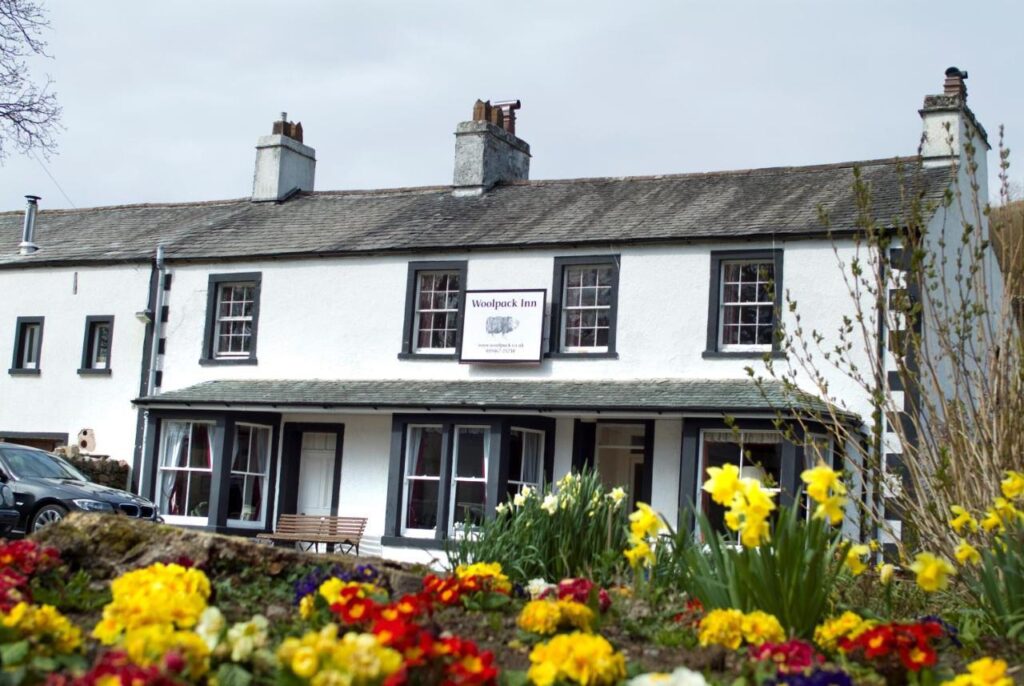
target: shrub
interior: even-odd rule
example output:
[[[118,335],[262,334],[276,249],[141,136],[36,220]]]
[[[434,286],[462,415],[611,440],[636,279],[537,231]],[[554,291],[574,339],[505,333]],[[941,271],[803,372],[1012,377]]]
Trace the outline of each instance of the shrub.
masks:
[[[520,583],[536,578],[552,580],[583,576],[601,584],[611,581],[624,566],[622,551],[626,546],[625,492],[620,489],[606,492],[596,471],[586,470],[577,474],[569,473],[557,483],[538,492],[528,488],[500,506],[494,518],[467,532],[463,538],[450,542],[447,552],[452,566],[481,560],[500,563],[511,579]]]

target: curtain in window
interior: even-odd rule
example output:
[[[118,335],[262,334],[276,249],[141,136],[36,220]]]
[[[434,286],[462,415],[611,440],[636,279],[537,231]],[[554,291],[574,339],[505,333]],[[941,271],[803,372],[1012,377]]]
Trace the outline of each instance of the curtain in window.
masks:
[[[783,442],[782,436],[779,432],[773,431],[742,431],[738,433],[730,431],[705,431],[703,434],[704,441],[708,443],[732,443],[737,444],[741,442],[752,444],[774,444]]]
[[[522,481],[529,483],[539,484],[540,480],[540,435],[535,433],[524,433],[523,438]]]
[[[163,422],[163,438],[160,456],[160,502],[161,510],[167,514],[181,514],[181,503],[187,495],[176,488],[176,480],[178,473],[174,468],[187,467],[186,446],[189,438],[190,424],[186,422]]]

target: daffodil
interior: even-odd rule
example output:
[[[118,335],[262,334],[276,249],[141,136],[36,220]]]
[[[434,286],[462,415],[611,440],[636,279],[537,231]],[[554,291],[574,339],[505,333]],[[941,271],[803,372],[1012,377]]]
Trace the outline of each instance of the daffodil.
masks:
[[[981,554],[977,549],[964,539],[961,539],[954,552],[957,562],[962,566],[967,564],[978,565],[981,561]]]
[[[711,467],[706,470],[710,478],[703,485],[703,490],[709,493],[713,501],[722,506],[729,506],[734,496],[739,492],[741,487],[738,466],[731,464],[727,464],[722,467]]]
[[[550,515],[554,515],[558,509],[559,499],[557,495],[553,494],[547,494],[545,497],[540,507]]]
[[[1024,473],[1011,470],[1006,472],[1006,478],[1001,481],[1001,490],[1005,498],[1011,501],[1021,499],[1024,495]]]
[[[945,559],[926,552],[916,554],[914,563],[909,567],[916,575],[917,585],[926,592],[932,592],[946,588],[948,584],[948,576],[955,574],[955,568]]]
[[[607,496],[612,502],[616,506],[620,505],[625,498],[626,494],[625,490],[621,487],[616,487],[609,492]]]
[[[844,563],[854,576],[858,576],[868,568],[864,558],[870,554],[870,549],[868,545],[864,544],[856,544],[849,547]]]
[[[883,585],[889,585],[894,577],[895,567],[892,563],[879,563],[876,568],[879,578],[880,583]]]
[[[948,523],[957,534],[961,534],[965,527],[973,532],[978,530],[978,522],[966,509],[958,505],[952,505],[950,509],[954,516]]]

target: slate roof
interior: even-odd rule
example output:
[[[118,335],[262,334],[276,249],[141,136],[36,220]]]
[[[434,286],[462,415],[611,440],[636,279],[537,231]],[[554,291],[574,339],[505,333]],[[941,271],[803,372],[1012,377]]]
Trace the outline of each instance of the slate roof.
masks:
[[[796,237],[821,234],[825,229],[818,216],[819,205],[829,211],[834,232],[852,231],[856,228],[857,209],[853,190],[854,166],[871,186],[876,217],[885,222],[900,214],[901,178],[929,199],[938,200],[949,183],[949,169],[918,169],[916,157],[827,165],[664,176],[525,181],[501,185],[478,197],[454,197],[449,186],[386,190],[302,193],[283,203],[254,203],[246,199],[194,203],[134,205],[73,210],[41,210],[37,220],[37,253],[30,257],[18,256],[23,211],[0,213],[0,266],[152,260],[157,243],[164,244],[168,259],[242,259],[260,257],[327,255],[625,243]]]
[[[663,411],[709,411],[736,412],[787,408],[791,406],[780,381],[764,382],[764,393],[749,379],[725,380],[687,380],[652,379],[624,381],[515,381],[491,380],[472,381],[398,380],[221,380],[204,382],[189,387],[135,400],[138,405],[181,405],[270,406],[304,408],[401,408],[514,410],[519,409],[540,410]],[[823,401],[807,396],[805,408],[825,412],[828,408]]]

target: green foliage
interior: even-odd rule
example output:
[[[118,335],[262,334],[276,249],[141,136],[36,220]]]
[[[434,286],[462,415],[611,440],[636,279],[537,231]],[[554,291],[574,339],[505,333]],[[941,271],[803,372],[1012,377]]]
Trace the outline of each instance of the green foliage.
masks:
[[[41,575],[32,579],[32,594],[36,603],[52,605],[63,613],[87,613],[99,610],[111,600],[109,585],[105,583],[94,583],[89,573],[80,569],[69,577],[64,576],[65,570],[61,568],[53,572]]]
[[[684,587],[708,609],[735,608],[743,611],[762,610],[775,616],[791,636],[812,638],[815,626],[828,615],[849,543],[840,538],[838,531],[822,520],[806,520],[800,508],[783,506],[780,510],[771,541],[756,548],[738,547],[734,540],[714,531],[706,516],[700,515],[699,522],[705,546],[689,546],[684,553],[688,565],[682,567]]]
[[[540,493],[521,494],[507,504],[508,508],[469,532],[463,538],[449,542],[447,551],[452,565],[483,561],[501,563],[504,572],[515,582],[524,583],[536,577],[554,581],[569,577],[585,576],[600,584],[610,583],[625,566],[622,552],[626,546],[626,523],[625,500],[617,500],[606,492],[596,471],[588,470],[564,478],[554,487],[547,487]]]
[[[998,635],[1017,640],[1024,640],[1024,526],[1018,523],[1012,523],[1003,534],[995,538],[990,546],[981,551],[981,562],[977,567],[965,567],[962,574],[970,593]]]

